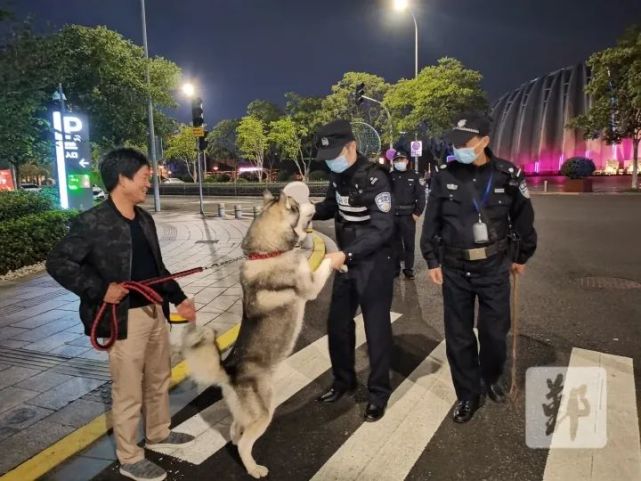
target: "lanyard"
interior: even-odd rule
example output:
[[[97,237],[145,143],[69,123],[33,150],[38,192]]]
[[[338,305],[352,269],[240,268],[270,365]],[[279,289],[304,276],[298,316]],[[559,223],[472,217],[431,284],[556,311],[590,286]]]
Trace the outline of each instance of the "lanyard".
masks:
[[[488,182],[480,202],[476,200],[476,195],[473,196],[473,201],[475,208],[478,213],[480,219],[481,213],[481,208],[485,207],[486,204],[489,198],[489,195],[491,191],[493,182],[493,176],[494,172],[492,171],[488,180]]]

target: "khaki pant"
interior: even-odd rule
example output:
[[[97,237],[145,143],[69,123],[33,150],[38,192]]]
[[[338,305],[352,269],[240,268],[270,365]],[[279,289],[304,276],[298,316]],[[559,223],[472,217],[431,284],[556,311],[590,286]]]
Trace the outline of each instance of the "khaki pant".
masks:
[[[117,341],[109,351],[109,361],[112,380],[112,416],[117,458],[121,464],[131,464],[144,459],[144,450],[137,445],[138,429],[142,413],[144,413],[145,434],[148,443],[156,443],[162,441],[169,435],[170,418],[168,392],[171,372],[169,338],[167,324],[160,307],[153,305],[129,310],[127,339]]]

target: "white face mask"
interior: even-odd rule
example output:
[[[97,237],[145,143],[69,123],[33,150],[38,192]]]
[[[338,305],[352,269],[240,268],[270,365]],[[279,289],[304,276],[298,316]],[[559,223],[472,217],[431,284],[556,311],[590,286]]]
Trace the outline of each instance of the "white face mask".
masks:
[[[407,170],[407,162],[402,161],[400,162],[394,162],[394,166],[395,170],[400,171],[398,172],[403,172]]]

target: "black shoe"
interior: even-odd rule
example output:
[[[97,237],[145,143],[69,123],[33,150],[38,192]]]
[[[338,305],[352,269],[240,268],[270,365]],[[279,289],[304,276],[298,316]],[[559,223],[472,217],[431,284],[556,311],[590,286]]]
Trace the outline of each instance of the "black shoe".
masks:
[[[415,275],[413,270],[411,269],[404,269],[403,272],[407,280],[413,280],[415,279]]]
[[[337,401],[342,398],[346,394],[351,394],[355,393],[356,387],[345,390],[332,387],[316,399],[318,402],[327,403],[333,403]]]
[[[453,421],[457,423],[465,423],[472,419],[475,412],[481,407],[482,407],[485,401],[485,396],[482,395],[477,397],[472,400],[461,400],[457,401],[456,405],[453,412]]]
[[[487,394],[493,402],[502,404],[506,402],[507,398],[507,395],[505,391],[504,387],[501,383],[498,382],[491,384],[486,388]]]
[[[368,403],[365,411],[364,418],[366,422],[375,422],[379,420],[384,416],[385,412],[385,406],[381,407],[376,405],[372,403]]]

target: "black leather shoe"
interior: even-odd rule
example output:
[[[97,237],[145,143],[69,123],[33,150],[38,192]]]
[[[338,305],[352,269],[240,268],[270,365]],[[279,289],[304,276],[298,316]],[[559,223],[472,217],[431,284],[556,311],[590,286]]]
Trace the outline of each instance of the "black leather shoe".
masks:
[[[405,276],[408,280],[413,280],[415,279],[415,275],[412,269],[404,269],[403,272]]]
[[[385,406],[381,407],[376,405],[372,403],[368,403],[365,412],[364,417],[365,421],[370,422],[375,422],[379,420],[384,416],[385,412]]]
[[[490,398],[490,399],[496,403],[505,403],[507,399],[507,395],[504,388],[503,384],[496,382],[498,383],[491,384],[486,388],[487,394]]]
[[[353,394],[356,388],[355,387],[347,390],[343,390],[333,387],[332,387],[316,399],[318,402],[327,403],[333,403],[337,401],[342,398],[346,394]]]
[[[485,401],[485,396],[479,396],[472,400],[461,400],[457,401],[456,405],[453,412],[453,421],[457,423],[465,423],[471,420],[475,412],[481,407],[482,407]]]

